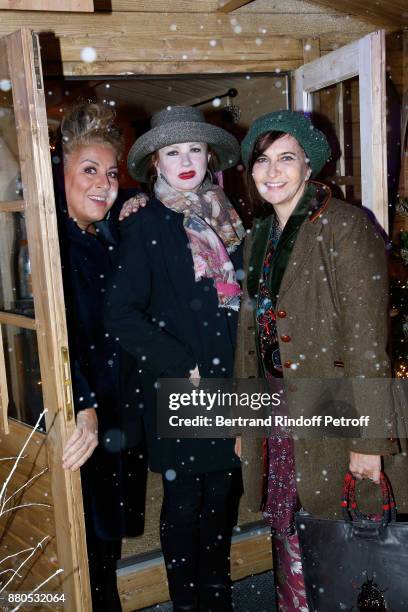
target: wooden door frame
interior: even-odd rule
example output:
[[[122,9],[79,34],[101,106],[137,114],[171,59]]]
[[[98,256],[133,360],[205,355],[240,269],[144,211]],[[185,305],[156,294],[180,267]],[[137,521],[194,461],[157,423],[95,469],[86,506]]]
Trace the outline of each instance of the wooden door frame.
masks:
[[[295,108],[309,112],[313,110],[313,93],[334,84],[358,76],[359,81],[362,201],[363,206],[372,211],[384,230],[388,232],[387,144],[386,133],[386,106],[385,30],[378,30],[307,64],[294,71],[295,93]]]
[[[38,35],[25,28],[4,37],[7,51],[8,71],[12,87],[14,112],[16,125],[24,201],[0,203],[0,212],[14,212],[24,210],[32,274],[35,319],[23,316],[0,312],[0,323],[27,327],[36,331],[42,382],[43,402],[46,409],[46,445],[51,484],[59,565],[63,570],[61,577],[61,586],[66,597],[65,610],[72,612],[91,610],[91,602],[80,476],[80,472],[73,473],[62,468],[62,450],[69,436],[73,433],[75,426],[68,355],[68,345],[55,204],[43,83]],[[13,429],[27,430],[26,425],[13,421]],[[3,433],[8,430],[3,420]]]

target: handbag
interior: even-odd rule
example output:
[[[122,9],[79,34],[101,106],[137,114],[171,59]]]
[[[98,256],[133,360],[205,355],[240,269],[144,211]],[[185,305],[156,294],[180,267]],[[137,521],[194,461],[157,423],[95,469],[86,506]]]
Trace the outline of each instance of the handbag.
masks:
[[[360,511],[356,502],[355,492],[356,480],[351,473],[347,473],[344,482],[342,504],[343,521],[317,518],[303,511],[297,512],[295,516],[296,527],[299,538],[302,563],[308,602],[310,612],[333,612],[337,611],[354,612],[408,612],[408,523],[396,522],[396,510],[391,485],[383,472],[380,480],[383,502],[383,513],[375,520]]]

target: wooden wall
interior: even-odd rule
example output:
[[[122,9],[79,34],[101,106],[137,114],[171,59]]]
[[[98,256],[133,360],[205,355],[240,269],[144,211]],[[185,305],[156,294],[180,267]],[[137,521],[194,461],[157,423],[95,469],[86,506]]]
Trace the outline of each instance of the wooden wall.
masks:
[[[103,11],[107,0],[95,0],[96,14],[48,13],[21,11],[0,11],[0,35],[10,33],[23,25],[48,35],[43,37],[42,52],[48,72],[58,72],[59,43],[64,74],[93,75],[126,73],[145,74],[202,73],[289,70],[303,64],[303,39],[319,35],[322,54],[359,37],[376,28],[376,26],[300,0],[258,0],[231,14],[217,13],[218,0],[170,0],[165,4],[169,12],[163,13],[163,0],[111,0],[112,12]],[[90,46],[97,54],[95,61],[87,63],[81,60],[81,50]]]
[[[0,561],[9,556],[37,545],[46,536],[48,538],[41,547],[6,590],[11,591],[30,591],[49,577],[58,569],[53,508],[44,506],[29,506],[3,515],[0,519]],[[32,438],[7,488],[7,497],[16,491],[37,474],[48,468],[44,434],[36,432]],[[8,476],[15,461],[4,458],[16,457],[29,435],[31,428],[10,420],[10,435],[0,434],[0,489]],[[5,506],[7,508],[23,504],[52,504],[51,484],[49,472],[47,471],[18,494]],[[62,593],[63,589],[58,576],[47,583],[41,591]],[[28,552],[1,563],[1,569],[5,570],[12,567],[17,568],[23,559],[28,556]],[[46,606],[44,603],[42,609],[62,610],[62,605]],[[2,575],[2,583],[7,575]]]

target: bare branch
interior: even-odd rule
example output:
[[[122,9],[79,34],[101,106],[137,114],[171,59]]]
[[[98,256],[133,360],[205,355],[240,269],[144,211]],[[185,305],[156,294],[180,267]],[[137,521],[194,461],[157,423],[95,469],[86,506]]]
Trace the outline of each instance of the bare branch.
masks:
[[[9,569],[3,570],[4,571],[0,572],[0,576],[6,573],[8,573],[13,572],[14,574],[14,570],[11,568],[7,568]],[[22,577],[18,574],[17,575],[18,577]]]
[[[9,559],[29,551],[33,550],[33,547],[29,547],[29,548],[23,550],[8,556],[3,559],[0,559],[0,564],[8,560]]]
[[[20,491],[29,486],[30,483],[48,471],[48,467],[42,470],[42,471],[35,475],[31,478],[14,492],[6,499],[4,500],[2,508],[7,504],[9,500],[20,492]],[[0,516],[2,516],[2,512],[0,510]]]
[[[8,476],[4,482],[0,492],[0,501],[3,509],[4,505],[3,500],[6,494],[7,486],[17,468],[18,464],[22,457],[24,452],[36,430],[37,430],[40,424],[41,420],[44,415],[49,410],[45,409],[40,415],[35,425],[18,455],[12,468]]]
[[[16,457],[2,457],[4,458],[0,458],[0,461],[12,460],[16,460],[18,458]],[[26,458],[26,456],[25,456],[21,458]]]
[[[64,571],[62,570],[64,569],[58,569],[50,576],[28,594],[30,595],[35,593],[54,577]],[[20,604],[11,610],[11,612],[17,612],[21,607],[25,603],[20,603]]]
[[[13,570],[13,576],[0,588],[0,592],[1,594],[12,581],[16,574],[17,576],[20,571],[23,566],[24,567],[31,557],[36,553],[37,549],[42,548],[42,546],[45,540],[49,539],[49,536],[45,536],[32,550],[30,554],[24,559],[16,570]]]
[[[51,508],[52,507],[50,504],[46,504],[37,502],[32,502],[30,503],[22,504],[6,510],[1,513],[1,517],[8,513],[25,507],[35,506],[39,506]]]

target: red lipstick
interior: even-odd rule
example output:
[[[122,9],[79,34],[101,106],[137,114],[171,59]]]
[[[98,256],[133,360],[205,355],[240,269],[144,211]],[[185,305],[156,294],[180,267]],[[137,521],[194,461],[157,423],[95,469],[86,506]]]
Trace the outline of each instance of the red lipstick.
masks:
[[[193,178],[196,174],[196,172],[194,171],[187,171],[189,172],[185,172],[181,173],[178,175],[180,179],[184,180],[188,180]]]

